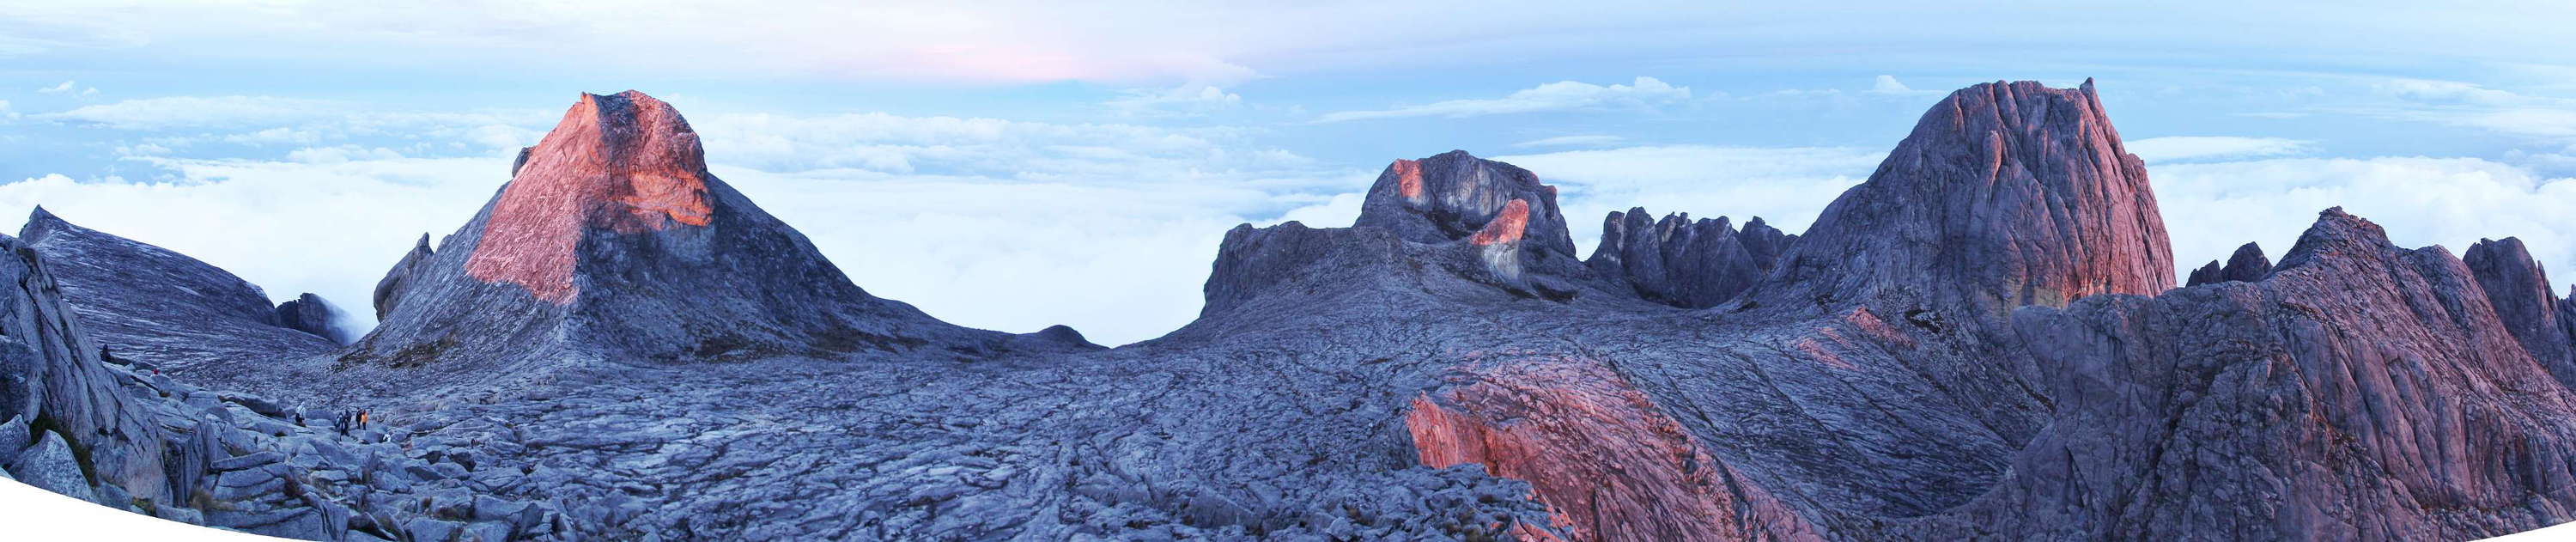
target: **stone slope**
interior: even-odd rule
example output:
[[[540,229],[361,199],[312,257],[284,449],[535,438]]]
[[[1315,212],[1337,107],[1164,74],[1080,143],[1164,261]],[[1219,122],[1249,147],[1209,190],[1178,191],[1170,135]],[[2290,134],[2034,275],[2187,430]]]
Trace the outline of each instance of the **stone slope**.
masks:
[[[820,255],[805,237],[769,215],[706,169],[697,135],[670,105],[630,90],[616,95],[583,95],[551,133],[524,154],[513,178],[475,217],[435,248],[419,245],[379,283],[377,307],[385,320],[342,361],[345,367],[427,367],[481,360],[559,356],[592,356],[621,361],[717,361],[788,355],[831,357],[863,353],[979,357],[1008,351],[1086,348],[1088,343],[1064,343],[1061,334],[1021,336],[963,328],[935,320],[906,304],[870,296]]]
[[[250,359],[322,354],[338,346],[323,336],[286,327],[263,290],[222,269],[169,250],[75,225],[39,207],[33,212],[19,234],[28,247],[54,263],[52,275],[61,283],[65,298],[98,343],[117,358],[145,362],[169,371],[188,373],[202,366],[219,366]]]

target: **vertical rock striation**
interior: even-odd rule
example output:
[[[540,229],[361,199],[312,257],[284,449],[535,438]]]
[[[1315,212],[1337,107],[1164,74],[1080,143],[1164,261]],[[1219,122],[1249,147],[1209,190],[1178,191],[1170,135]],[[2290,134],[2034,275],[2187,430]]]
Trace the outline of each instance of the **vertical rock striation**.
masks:
[[[2058,306],[2086,296],[2109,293],[2153,294],[2174,286],[2174,268],[2167,239],[2143,163],[2125,150],[2089,80],[2078,89],[2051,89],[2034,82],[1981,84],[1954,92],[1928,112],[1869,179],[1836,199],[1784,257],[1783,266],[1763,293],[1766,305],[1876,301],[1954,307],[1985,319],[2000,319],[2005,312],[2022,305]]]

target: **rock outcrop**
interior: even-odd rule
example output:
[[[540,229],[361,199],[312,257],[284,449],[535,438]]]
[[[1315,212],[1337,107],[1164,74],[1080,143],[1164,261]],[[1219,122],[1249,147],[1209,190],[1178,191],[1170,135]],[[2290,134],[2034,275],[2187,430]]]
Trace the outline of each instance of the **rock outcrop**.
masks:
[[[376,318],[381,321],[388,317],[402,296],[405,287],[409,286],[413,277],[426,274],[425,270],[434,254],[429,235],[424,233],[412,248],[379,281],[373,291],[372,297]],[[520,158],[523,162],[526,154],[524,150]]]
[[[666,362],[736,360],[787,355],[829,357],[868,353],[979,357],[1019,348],[1053,350],[1060,342],[964,328],[935,320],[909,305],[868,295],[816,251],[809,241],[707,171],[697,134],[671,106],[640,92],[583,96],[526,158],[496,197],[437,249],[415,248],[378,287],[383,321],[345,357],[343,367],[425,367],[469,360],[581,357]]]
[[[2270,273],[2271,263],[2256,243],[2249,242],[2239,247],[2225,263],[2214,260],[2190,273],[2186,286],[2194,286],[2230,281],[2243,282],[2259,281]]]
[[[2571,337],[2567,323],[2561,320],[2564,312],[2543,267],[2535,261],[2518,238],[2508,237],[2501,240],[2483,239],[2469,248],[2463,259],[2495,314],[2528,353],[2563,384],[2576,388],[2576,337]]]
[[[283,327],[312,334],[330,340],[335,344],[347,344],[355,339],[341,322],[338,309],[317,295],[309,292],[302,294],[296,299],[280,303],[275,309],[276,316]]]
[[[1947,538],[2049,539],[2294,538],[2395,540],[2473,539],[2564,522],[2576,497],[2567,493],[2576,427],[2576,399],[2537,365],[2495,315],[2468,266],[2439,247],[2406,251],[2391,245],[2377,225],[2331,208],[2300,239],[2266,280],[2176,290],[2156,297],[2105,296],[2062,309],[2032,308],[2014,314],[2015,327],[2046,366],[2048,394],[2057,401],[2056,422],[2017,456],[2011,479],[1959,513]]]
[[[1602,239],[1586,262],[1598,276],[1626,286],[1644,299],[1686,308],[1706,308],[1727,301],[1766,278],[1776,267],[1780,255],[1798,238],[1770,226],[1757,216],[1737,230],[1726,217],[1693,221],[1688,214],[1669,214],[1657,222],[1641,207],[1622,213],[1612,211],[1604,221]]]
[[[188,373],[201,365],[240,359],[321,354],[338,346],[324,337],[285,327],[263,290],[224,270],[170,250],[75,225],[39,207],[31,215],[19,234],[27,247],[54,263],[52,274],[61,284],[64,298],[96,339],[115,359],[144,362],[163,369]]]
[[[2051,89],[2034,82],[1981,84],[1955,92],[1933,107],[1870,177],[1835,200],[1784,257],[1781,270],[1763,292],[1764,304],[1831,304],[1845,300],[1954,307],[1977,317],[1996,321],[2012,308],[2027,305],[2060,306],[2085,296],[2111,293],[2154,294],[2174,286],[2174,267],[2169,245],[2143,163],[2125,150],[2090,80],[2077,89]]]

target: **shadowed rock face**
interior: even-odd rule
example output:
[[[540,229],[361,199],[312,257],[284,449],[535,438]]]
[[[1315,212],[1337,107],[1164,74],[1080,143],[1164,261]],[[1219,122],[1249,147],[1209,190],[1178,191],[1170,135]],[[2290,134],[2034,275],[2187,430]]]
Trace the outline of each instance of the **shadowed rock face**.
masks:
[[[435,250],[417,247],[379,285],[384,322],[343,359],[343,366],[408,367],[472,360],[577,355],[664,361],[721,361],[784,355],[825,356],[924,351],[969,356],[986,355],[1019,346],[1054,349],[1063,342],[963,328],[937,321],[908,305],[868,295],[819,254],[805,238],[706,171],[698,137],[671,106],[630,90],[607,96],[585,94],[525,160],[491,203]]]
[[[2532,259],[2520,239],[2509,237],[2502,240],[2482,240],[2469,248],[2464,258],[2485,297],[2505,327],[2522,345],[2527,352],[2563,384],[2576,388],[2576,338],[2571,338],[2566,322],[2561,321],[2563,311],[2543,268]]]
[[[315,294],[305,293],[296,298],[280,304],[274,309],[281,326],[319,336],[332,341],[336,344],[345,344],[355,339],[339,322],[338,309]]]
[[[2023,304],[2058,306],[2086,296],[2108,293],[2152,294],[2174,287],[2173,258],[2143,163],[2125,150],[2089,80],[2079,89],[2051,89],[2032,82],[1981,84],[1955,92],[1931,109],[1872,175],[1831,204],[1786,256],[1779,274],[1763,294],[1767,304],[1896,299],[1904,303],[1950,306],[1990,319]]]
[[[380,322],[387,318],[400,298],[404,288],[410,284],[411,277],[425,273],[424,269],[434,254],[428,234],[424,233],[412,250],[405,254],[379,282],[373,291],[373,305],[376,317]]]
[[[74,225],[38,207],[20,232],[27,247],[55,263],[52,275],[63,285],[63,297],[78,314],[94,338],[118,359],[145,362],[164,369],[184,372],[204,363],[238,359],[321,354],[338,346],[322,336],[287,328],[261,289],[226,271],[166,249]]]
[[[1693,221],[1687,214],[1671,214],[1655,222],[1643,207],[1624,212],[1612,212],[1604,221],[1602,240],[1586,263],[1598,275],[1613,282],[1622,283],[1647,300],[1688,308],[1703,308],[1718,305],[1765,279],[1775,268],[1780,255],[1798,238],[1771,227],[1756,216],[1738,232],[1726,217]]]

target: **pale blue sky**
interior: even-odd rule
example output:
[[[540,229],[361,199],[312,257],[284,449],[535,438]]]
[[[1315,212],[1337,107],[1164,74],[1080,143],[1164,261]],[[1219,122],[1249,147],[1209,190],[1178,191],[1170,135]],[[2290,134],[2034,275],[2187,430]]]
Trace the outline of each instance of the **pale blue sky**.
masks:
[[[1858,3],[1838,7],[1340,2],[1206,6],[1201,3],[977,3],[861,8],[799,2],[730,2],[718,9],[659,2],[474,2],[385,7],[293,2],[81,2],[0,5],[0,187],[0,210],[44,204],[73,221],[184,251],[242,274],[280,298],[314,290],[361,314],[367,289],[420,232],[450,233],[506,178],[509,152],[536,139],[580,93],[639,89],[676,104],[701,131],[717,173],[806,232],[865,287],[961,323],[1019,332],[1064,322],[1113,344],[1153,337],[1190,319],[1218,236],[1235,223],[1300,219],[1338,227],[1355,214],[1357,194],[1388,160],[1460,149],[1516,162],[1561,185],[1579,244],[1590,246],[1601,212],[1628,207],[1766,219],[1800,229],[1841,189],[1860,180],[1942,92],[1982,81],[2031,78],[2063,87],[2094,77],[2131,149],[2149,159],[2180,259],[2195,265],[2250,240],[2279,253],[2323,206],[2342,205],[2386,225],[2400,243],[2461,247],[2478,238],[2520,235],[2554,268],[2576,268],[2576,51],[2563,38],[2576,16],[2557,3],[2444,6],[2218,2],[2129,7],[2010,2],[1979,8]]]

